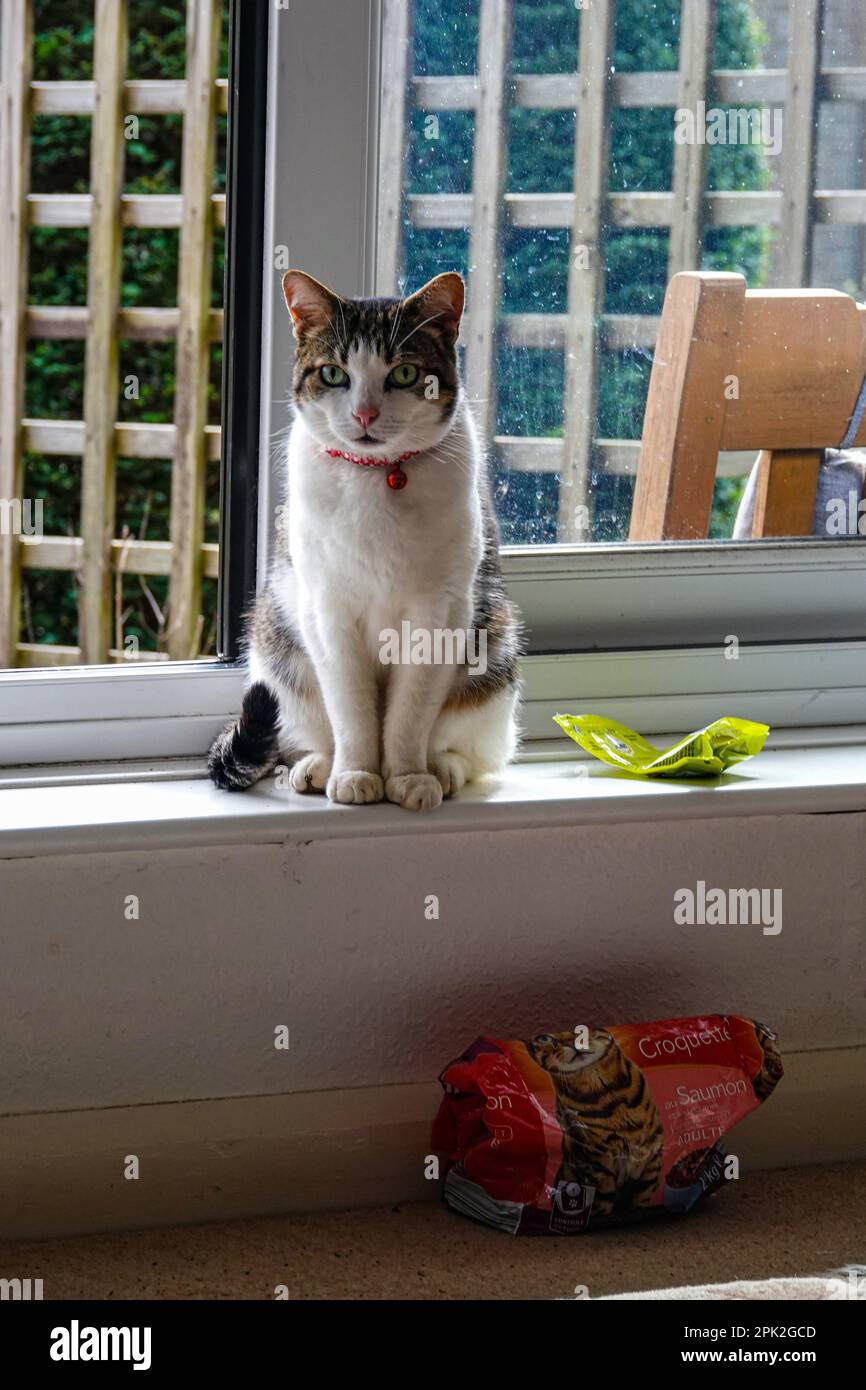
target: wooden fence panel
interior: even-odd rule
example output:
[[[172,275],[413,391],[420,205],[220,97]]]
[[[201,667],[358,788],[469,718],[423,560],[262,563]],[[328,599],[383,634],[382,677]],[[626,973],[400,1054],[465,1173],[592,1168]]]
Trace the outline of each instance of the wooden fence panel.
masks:
[[[124,84],[125,111],[139,115],[182,114],[186,108],[186,82],[182,79],[147,79],[143,80],[127,80]],[[92,81],[33,81],[31,85],[33,113],[57,115],[91,115],[94,109],[94,85]],[[218,111],[224,114],[227,110],[227,79],[217,79],[215,83]]]
[[[84,438],[81,520],[83,543],[79,600],[79,640],[84,662],[97,664],[107,659],[111,628],[110,552],[115,520],[115,428],[119,391],[119,345],[117,325],[121,285],[122,234],[119,211],[123,187],[125,153],[123,86],[128,46],[126,0],[96,0],[94,44],[94,104],[91,146],[91,214],[88,253],[88,297],[89,329],[85,352]]]
[[[27,337],[61,340],[86,339],[89,325],[89,313],[86,306],[49,306],[31,306],[26,310],[25,330]],[[118,315],[118,335],[121,340],[142,341],[171,341],[176,339],[179,321],[179,309],[170,307],[121,308]],[[221,342],[223,333],[223,310],[211,309],[209,313],[209,334],[211,342]]]
[[[90,227],[93,213],[93,200],[91,194],[30,194],[27,199],[30,222],[32,226],[79,228]],[[120,200],[120,219],[123,227],[181,228],[183,223],[183,202],[181,194],[124,194]],[[215,225],[225,227],[225,194],[213,194],[211,198]]]
[[[716,191],[704,194],[705,223],[711,227],[782,227],[784,214],[783,194],[774,190]],[[507,224],[520,227],[563,228],[572,226],[575,199],[573,193],[506,193],[504,200],[504,216]],[[671,227],[674,214],[674,196],[672,192],[611,192],[607,196],[607,214],[612,227],[657,228]],[[470,194],[418,194],[409,196],[409,210],[413,224],[424,228],[465,228],[472,223],[472,198]],[[862,225],[866,222],[866,190],[819,190],[814,191],[811,199],[814,221],[819,224]]]
[[[219,47],[221,12],[219,0],[188,0],[186,95],[182,157],[183,224],[181,232],[178,293],[179,319],[176,355],[176,449],[172,478],[171,513],[172,566],[170,587],[167,646],[171,659],[193,659],[200,641],[201,575],[201,547],[204,523],[205,435],[209,373],[210,313],[213,236],[211,196],[214,176],[216,99],[213,78]]]
[[[716,99],[720,104],[752,106],[764,103],[781,104],[786,97],[787,69],[713,69],[711,85]],[[613,105],[623,109],[641,109],[679,106],[682,87],[681,73],[675,70],[614,73],[612,81]],[[578,99],[579,80],[576,73],[517,74],[514,81],[514,104],[520,107],[554,109],[574,109]],[[411,84],[416,103],[426,109],[473,110],[477,104],[477,84],[472,76],[414,76]],[[822,97],[829,101],[866,101],[866,67],[834,67],[819,69],[819,87]],[[693,0],[683,0],[690,7]]]
[[[479,31],[477,57],[478,88],[473,155],[473,187],[469,259],[470,265],[469,328],[465,335],[465,384],[483,440],[491,439],[495,431],[496,397],[495,363],[500,286],[502,209],[507,169],[507,113],[512,31],[512,6],[497,0],[480,0]]]
[[[21,498],[23,478],[20,424],[24,406],[25,339],[24,327],[27,281],[27,228],[25,199],[29,176],[29,87],[32,63],[32,33],[30,0],[3,0],[0,25],[2,101],[0,105],[0,290],[0,501],[9,502]],[[19,539],[8,522],[0,527],[0,668],[14,664],[19,623]]]
[[[605,280],[603,240],[606,201],[611,63],[614,26],[614,0],[593,0],[591,7],[580,11],[580,60],[572,208],[564,400],[564,449],[559,491],[558,539],[564,543],[589,540],[588,521],[596,430],[599,338],[598,329],[603,307]]]
[[[703,198],[706,185],[707,145],[702,139],[675,144],[673,174],[673,207],[669,241],[668,278],[679,272],[699,268],[704,211]],[[708,78],[715,32],[716,0],[692,0],[682,8],[680,40],[680,109],[697,110],[697,103],[706,101],[708,94]]]
[[[407,122],[409,73],[411,69],[413,0],[384,0],[382,35],[381,71],[383,75],[379,137],[380,163],[378,195],[376,274],[378,294],[396,296],[403,267],[405,192],[405,164],[408,136]]]
[[[817,136],[816,126],[824,0],[791,0],[789,15],[789,49],[786,94],[783,118],[783,223],[785,231],[782,259],[784,285],[791,287],[807,286],[811,279],[814,174]]]

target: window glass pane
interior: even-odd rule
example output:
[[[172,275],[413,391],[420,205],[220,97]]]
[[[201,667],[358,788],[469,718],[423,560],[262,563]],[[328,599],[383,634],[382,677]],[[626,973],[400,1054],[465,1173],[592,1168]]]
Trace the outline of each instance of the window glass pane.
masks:
[[[3,24],[14,88],[7,98],[20,109],[25,183],[14,190],[18,201],[29,200],[21,246],[3,250],[18,260],[25,288],[20,339],[5,346],[20,355],[24,420],[0,419],[0,438],[15,439],[2,455],[0,499],[0,568],[13,583],[0,586],[0,667],[200,658],[215,653],[215,595],[221,378],[221,313],[211,314],[205,347],[178,348],[178,333],[209,310],[222,310],[225,218],[218,198],[204,232],[186,288],[181,283],[181,243],[195,205],[225,191],[227,30],[228,0],[216,6],[217,32],[211,41],[203,7],[176,0],[127,0],[126,5],[96,7],[93,0],[31,0],[32,47],[17,12]],[[203,467],[200,502],[172,526],[172,500],[177,477],[175,422],[193,409],[196,440],[181,464],[188,478]],[[172,557],[203,543],[202,563],[185,586],[183,630],[168,640]],[[112,274],[112,248],[94,256],[94,193],[115,211],[117,275]],[[210,188],[183,187],[183,153],[189,120],[202,149],[199,167]],[[122,109],[119,130],[98,126],[91,84],[97,76]],[[87,456],[88,409],[119,427],[100,454]],[[107,345],[94,344],[94,323],[106,317],[113,325]],[[103,515],[112,517],[108,557],[101,558],[99,542]],[[191,62],[204,80],[182,86]],[[0,126],[0,142],[15,138],[15,129]],[[39,85],[31,98],[27,78]],[[15,168],[14,155],[0,165]]]
[[[405,71],[389,70],[385,81],[407,84],[406,131],[383,130],[383,158],[405,157],[404,237],[397,266],[386,267],[384,278],[409,291],[440,271],[457,269],[468,278],[467,317],[475,327],[469,351],[484,356],[486,371],[465,373],[494,383],[489,399],[473,402],[493,460],[495,493],[505,544],[854,536],[866,534],[866,454],[830,455],[845,439],[866,368],[866,357],[848,331],[857,318],[855,305],[784,303],[758,337],[774,390],[763,392],[751,325],[766,307],[741,293],[826,287],[862,300],[866,275],[866,25],[860,0],[828,0],[822,31],[807,8],[771,0],[719,0],[713,33],[700,28],[705,10],[673,0],[620,0],[588,5],[569,0],[408,0],[412,36]],[[740,299],[710,314],[718,337],[700,360],[702,332],[680,333],[671,372],[653,387],[654,419],[682,420],[678,436],[657,427],[640,446],[654,350],[669,281],[680,271],[733,272],[741,277]],[[478,268],[494,264],[499,292],[494,316],[479,325],[472,291]],[[678,398],[674,381],[683,366],[695,389]],[[818,402],[810,418],[800,418],[804,390]],[[686,460],[676,452],[696,431],[699,442]],[[813,337],[826,345],[814,356],[803,345]],[[866,425],[846,441],[866,445]],[[725,294],[709,281],[701,294]]]

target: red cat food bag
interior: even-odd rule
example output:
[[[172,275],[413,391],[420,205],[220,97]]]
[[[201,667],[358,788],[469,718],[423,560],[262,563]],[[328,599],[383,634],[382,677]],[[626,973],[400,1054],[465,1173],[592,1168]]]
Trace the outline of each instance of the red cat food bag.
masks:
[[[571,1032],[542,1033],[524,1041],[481,1037],[458,1059],[447,1065],[440,1078],[445,1094],[433,1127],[433,1148],[448,1164],[443,1195],[452,1208],[515,1235],[574,1234],[601,1220],[634,1217],[659,1209],[681,1214],[724,1180],[726,1157],[722,1136],[767,1098],[783,1075],[775,1034],[760,1023],[734,1015],[713,1015],[601,1029],[578,1027]]]

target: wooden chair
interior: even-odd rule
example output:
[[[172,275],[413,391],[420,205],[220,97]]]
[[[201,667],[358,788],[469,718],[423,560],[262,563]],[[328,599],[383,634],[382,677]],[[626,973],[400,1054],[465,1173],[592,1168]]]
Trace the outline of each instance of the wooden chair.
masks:
[[[827,289],[749,291],[741,274],[687,271],[673,276],[666,293],[645,412],[629,539],[636,542],[707,538],[719,451],[760,450],[753,533],[754,537],[811,535],[820,461],[824,447],[866,446],[866,416],[851,428],[866,375],[866,308],[845,294]]]

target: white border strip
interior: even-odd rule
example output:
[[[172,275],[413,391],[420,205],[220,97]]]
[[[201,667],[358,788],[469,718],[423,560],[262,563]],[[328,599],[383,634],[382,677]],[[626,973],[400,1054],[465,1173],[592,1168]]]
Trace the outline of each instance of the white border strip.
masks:
[[[741,647],[737,659],[726,659],[724,647],[560,654],[525,658],[522,725],[527,742],[550,739],[556,712],[604,714],[648,734],[673,728],[684,733],[726,714],[752,718],[776,727],[811,728],[862,723],[866,702],[866,642],[830,642]],[[214,735],[240,708],[245,674],[241,668],[217,663],[158,665],[139,667],[59,668],[34,684],[23,671],[0,673],[6,722],[0,729],[0,768],[26,765],[182,756],[203,758]],[[81,717],[65,721],[57,718],[58,710],[75,710]]]

